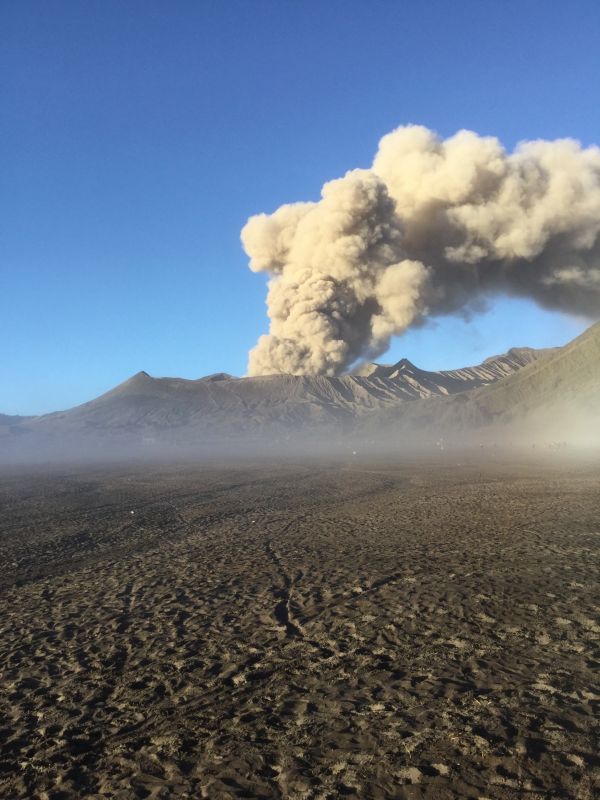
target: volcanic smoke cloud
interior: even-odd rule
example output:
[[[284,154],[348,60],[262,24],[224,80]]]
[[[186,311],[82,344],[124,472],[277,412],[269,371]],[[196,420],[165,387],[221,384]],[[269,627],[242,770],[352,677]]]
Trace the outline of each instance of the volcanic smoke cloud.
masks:
[[[532,298],[543,306],[595,318],[600,315],[600,148],[584,148],[573,139],[525,142],[509,155],[497,139],[462,130],[445,141],[422,126],[405,126],[382,138],[371,170],[356,169],[324,185],[320,202],[285,204],[272,214],[252,216],[241,233],[252,271],[270,274],[268,297],[269,334],[261,337],[249,356],[249,375],[280,373],[337,375],[362,358],[374,358],[388,348],[390,337],[434,315],[469,312],[496,293]]]

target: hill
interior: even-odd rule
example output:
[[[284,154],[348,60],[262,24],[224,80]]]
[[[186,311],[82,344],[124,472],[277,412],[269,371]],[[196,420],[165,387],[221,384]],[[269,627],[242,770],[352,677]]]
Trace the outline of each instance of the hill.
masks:
[[[492,439],[505,431],[510,431],[529,441],[568,440],[583,444],[600,443],[600,323],[598,322],[566,346],[547,352],[521,369],[489,385],[448,398],[444,402],[434,399],[394,409],[377,421],[377,426],[395,430],[400,435],[427,430],[432,436],[443,435],[456,438],[470,432]]]
[[[246,443],[264,451],[293,439],[325,448],[358,442],[378,446],[430,446],[439,436],[467,444],[470,436],[494,438],[502,428],[522,431],[532,437],[555,436],[562,430],[564,439],[575,433],[580,441],[594,426],[600,412],[600,324],[596,324],[566,347],[547,350],[516,348],[472,367],[438,372],[421,370],[405,358],[393,365],[364,365],[358,374],[337,377],[278,375],[237,379],[222,372],[196,380],[155,378],[142,371],[96,399],[69,410],[30,418],[11,418],[9,424],[0,424],[0,443],[5,459],[28,453],[117,450],[128,453],[163,448],[196,450],[228,443],[235,447]]]

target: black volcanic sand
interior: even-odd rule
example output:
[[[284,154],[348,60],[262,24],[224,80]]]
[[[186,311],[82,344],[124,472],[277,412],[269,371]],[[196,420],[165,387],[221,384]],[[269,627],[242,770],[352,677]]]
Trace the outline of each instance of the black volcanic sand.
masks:
[[[114,469],[0,477],[2,580],[0,732],[0,796],[8,798],[342,798],[591,798],[600,796],[600,471],[597,466],[456,463],[451,458],[435,464],[252,467],[214,470],[199,467]]]

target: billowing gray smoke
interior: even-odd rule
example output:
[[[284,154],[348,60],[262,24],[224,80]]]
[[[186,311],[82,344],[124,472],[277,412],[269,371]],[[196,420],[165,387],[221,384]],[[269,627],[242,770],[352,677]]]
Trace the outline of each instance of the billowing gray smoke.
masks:
[[[390,338],[429,316],[467,311],[497,292],[531,298],[544,306],[595,318],[600,317],[600,148],[584,148],[573,139],[526,142],[509,155],[497,139],[463,130],[445,141],[421,126],[406,126],[386,135],[381,141],[371,170],[352,170],[342,178],[324,184],[320,202],[284,205],[273,214],[252,216],[241,233],[252,270],[271,275],[268,294],[269,334],[261,337],[249,357],[249,375],[280,373],[337,375],[361,358],[377,356],[388,347]]]

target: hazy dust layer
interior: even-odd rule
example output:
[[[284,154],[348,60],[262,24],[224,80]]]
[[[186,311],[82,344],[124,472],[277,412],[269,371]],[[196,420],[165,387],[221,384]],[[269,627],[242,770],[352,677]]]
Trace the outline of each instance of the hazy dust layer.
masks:
[[[262,467],[213,471],[195,468],[22,476],[0,478],[2,580],[0,730],[0,796],[14,798],[144,797],[271,798],[594,798],[600,791],[600,481],[598,468],[446,463],[439,464]]]

